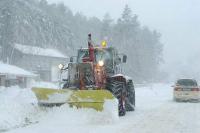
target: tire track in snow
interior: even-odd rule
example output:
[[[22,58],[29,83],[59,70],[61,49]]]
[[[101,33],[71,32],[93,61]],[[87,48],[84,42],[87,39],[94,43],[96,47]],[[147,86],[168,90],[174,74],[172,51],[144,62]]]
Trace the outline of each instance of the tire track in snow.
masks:
[[[140,116],[139,120],[135,117],[134,116],[130,122],[129,120],[129,124],[124,126],[119,132],[130,133],[162,133],[199,133],[200,131],[200,104],[198,103],[182,103],[170,102],[166,102],[166,103],[159,106],[157,108],[152,110],[148,112],[142,111],[143,114],[135,114]]]

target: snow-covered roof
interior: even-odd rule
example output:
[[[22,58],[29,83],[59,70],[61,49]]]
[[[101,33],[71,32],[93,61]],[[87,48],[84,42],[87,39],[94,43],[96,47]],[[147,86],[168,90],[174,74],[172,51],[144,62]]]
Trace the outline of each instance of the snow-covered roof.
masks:
[[[55,49],[48,49],[47,47],[47,49],[39,47],[24,45],[20,44],[16,44],[14,45],[15,49],[16,49],[20,51],[25,54],[38,55],[42,56],[55,57],[64,58],[68,58],[68,57],[62,54],[62,53]]]
[[[12,75],[19,76],[28,77],[32,77],[36,76],[36,75],[30,72],[16,66],[2,63],[1,61],[0,63],[0,75]]]

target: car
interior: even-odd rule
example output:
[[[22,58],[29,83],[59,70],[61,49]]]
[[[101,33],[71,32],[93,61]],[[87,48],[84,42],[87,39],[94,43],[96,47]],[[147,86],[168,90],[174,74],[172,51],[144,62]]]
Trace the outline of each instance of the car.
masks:
[[[200,101],[200,89],[196,80],[194,79],[178,79],[173,87],[174,87],[173,96],[174,100],[177,101]]]

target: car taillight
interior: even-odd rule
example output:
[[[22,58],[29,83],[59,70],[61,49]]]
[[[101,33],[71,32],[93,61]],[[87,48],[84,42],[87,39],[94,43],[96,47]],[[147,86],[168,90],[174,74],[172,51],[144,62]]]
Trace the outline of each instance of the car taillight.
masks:
[[[181,91],[183,89],[179,87],[175,87],[174,91],[175,90],[176,91]]]
[[[200,89],[198,88],[193,88],[190,90],[195,91],[200,91]]]

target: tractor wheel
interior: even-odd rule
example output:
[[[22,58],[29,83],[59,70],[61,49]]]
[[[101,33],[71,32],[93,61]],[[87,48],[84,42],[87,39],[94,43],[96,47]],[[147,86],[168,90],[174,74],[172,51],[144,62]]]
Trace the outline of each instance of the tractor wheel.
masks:
[[[126,92],[123,90],[121,90],[121,94],[119,98],[119,103],[118,107],[119,111],[119,116],[124,116],[126,113]]]
[[[126,101],[126,111],[134,111],[135,109],[135,91],[134,86],[132,80],[129,80],[126,85],[127,94]]]
[[[111,78],[107,84],[107,89],[117,98],[119,103],[118,106],[119,116],[124,116],[126,113],[126,99],[127,91],[126,93],[125,83],[123,82],[112,79]]]

